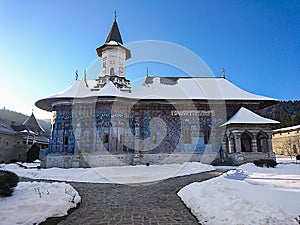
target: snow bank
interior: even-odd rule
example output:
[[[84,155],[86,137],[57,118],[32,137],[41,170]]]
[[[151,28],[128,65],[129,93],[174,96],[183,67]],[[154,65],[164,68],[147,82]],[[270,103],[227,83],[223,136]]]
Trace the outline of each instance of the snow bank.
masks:
[[[15,172],[18,176],[31,178],[32,179],[41,179],[65,181],[100,183],[114,183],[125,184],[157,181],[175,177],[216,170],[213,166],[199,163],[197,162],[188,162],[183,164],[154,165],[148,166],[143,165],[133,166],[111,167],[83,168],[78,168],[66,169],[60,168],[38,169],[24,169],[15,164],[1,164],[2,169]]]
[[[45,218],[52,217],[58,217],[62,216],[67,215],[67,211],[71,208],[75,207],[81,199],[77,191],[73,187],[68,184],[64,183],[60,183],[28,182],[19,182],[12,196],[10,197],[0,198],[0,213],[1,225],[24,224],[22,225],[37,224],[47,219]]]
[[[242,225],[254,224],[258,225],[267,224],[279,225],[298,224],[295,219],[300,213],[300,164],[280,164],[275,168],[261,168],[257,167],[252,164],[245,164],[234,170],[228,172],[217,178],[199,183],[193,183],[180,190],[178,194],[198,219],[200,223],[210,225]]]
[[[277,163],[296,163],[296,157],[294,156],[292,156],[292,159],[290,156],[280,155],[276,155],[276,159]]]

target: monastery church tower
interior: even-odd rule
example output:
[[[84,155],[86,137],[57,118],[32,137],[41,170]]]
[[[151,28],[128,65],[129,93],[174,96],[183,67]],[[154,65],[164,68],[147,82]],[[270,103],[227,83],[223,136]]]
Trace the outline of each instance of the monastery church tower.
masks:
[[[96,49],[98,55],[102,60],[102,70],[96,79],[96,84],[92,90],[95,91],[100,89],[105,86],[108,81],[110,81],[120,90],[126,92],[130,92],[130,81],[126,78],[126,74],[125,61],[131,57],[131,53],[130,50],[124,47],[122,39],[116,19],[116,15],[112,26],[104,44]]]

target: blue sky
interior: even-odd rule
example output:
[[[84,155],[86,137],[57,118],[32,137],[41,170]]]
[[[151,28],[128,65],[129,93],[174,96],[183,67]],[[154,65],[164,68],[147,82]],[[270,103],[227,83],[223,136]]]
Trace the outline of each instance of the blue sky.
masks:
[[[39,118],[51,117],[34,107],[34,102],[38,99],[64,90],[73,82],[75,77],[74,73],[78,68],[80,75],[97,59],[96,48],[103,44],[113,22],[115,9],[117,13],[117,18],[124,44],[144,40],[158,40],[172,42],[189,49],[202,58],[216,75],[220,77],[222,68],[226,67],[226,77],[232,82],[241,88],[253,93],[284,100],[292,100],[299,99],[300,61],[300,1],[239,1],[235,0],[189,1],[168,0],[160,1],[105,1],[55,0],[33,1],[0,0],[0,74],[1,78],[0,87],[0,108],[4,107],[30,115],[32,107]],[[172,70],[156,64],[148,64],[152,75],[181,75],[180,71]],[[132,80],[145,76],[146,65],[131,67],[126,76]],[[87,74],[90,79],[94,78],[97,74]]]

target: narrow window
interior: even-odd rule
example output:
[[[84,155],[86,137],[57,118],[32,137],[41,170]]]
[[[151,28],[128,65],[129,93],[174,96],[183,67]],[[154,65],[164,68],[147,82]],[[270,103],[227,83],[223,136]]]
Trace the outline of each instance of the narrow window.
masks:
[[[109,143],[109,134],[105,134],[104,137],[104,143]]]
[[[152,143],[155,144],[157,143],[156,139],[156,135],[153,135],[152,138]]]
[[[206,145],[211,143],[210,139],[211,129],[209,126],[207,126],[203,128],[204,138],[204,144]]]
[[[68,145],[68,136],[64,136],[64,145]]]
[[[191,139],[191,130],[190,126],[185,126],[184,131],[184,143],[187,144],[191,144],[192,140]]]

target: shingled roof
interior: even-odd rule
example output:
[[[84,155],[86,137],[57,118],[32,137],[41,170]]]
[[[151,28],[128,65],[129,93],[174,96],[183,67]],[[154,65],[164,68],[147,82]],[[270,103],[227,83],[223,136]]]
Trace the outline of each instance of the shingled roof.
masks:
[[[123,43],[119,29],[116,19],[115,19],[113,24],[107,37],[105,43],[109,43],[111,41],[116,41],[118,43],[123,44]]]
[[[28,118],[27,119],[23,124],[24,125],[31,130],[39,133],[41,132],[45,132],[44,130],[38,122],[35,117],[33,113],[32,113],[30,117]]]
[[[16,131],[10,126],[5,122],[1,120],[0,121],[0,133],[12,134],[16,134]]]

